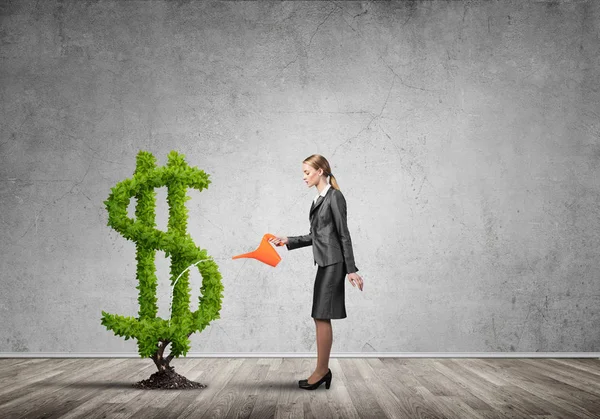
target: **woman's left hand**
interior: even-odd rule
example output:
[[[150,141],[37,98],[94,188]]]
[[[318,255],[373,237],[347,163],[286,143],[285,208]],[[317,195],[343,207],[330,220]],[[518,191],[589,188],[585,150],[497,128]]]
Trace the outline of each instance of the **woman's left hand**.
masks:
[[[350,283],[354,286],[358,285],[359,288],[362,292],[363,288],[363,279],[355,272],[348,274],[348,279]]]

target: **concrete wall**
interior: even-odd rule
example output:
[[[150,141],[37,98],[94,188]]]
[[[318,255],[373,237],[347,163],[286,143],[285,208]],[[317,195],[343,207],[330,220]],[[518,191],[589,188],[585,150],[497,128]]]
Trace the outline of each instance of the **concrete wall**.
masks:
[[[0,215],[0,352],[136,352],[136,343],[115,336],[100,324],[101,311],[135,316],[138,310],[135,271],[135,244],[108,227],[104,202],[114,184],[133,175],[138,150],[152,151],[162,166],[170,149],[184,153],[189,164],[209,172],[212,183],[205,192],[189,191],[189,231],[197,244],[218,260],[225,288],[221,317],[192,339],[192,352],[304,352],[316,350],[314,324],[310,316],[315,269],[310,247],[291,251],[278,249],[283,259],[276,269],[249,259],[231,260],[231,256],[253,250],[264,233],[293,235],[308,234],[308,211],[316,189],[307,189],[302,179],[302,160],[314,152],[328,157],[348,204],[348,218],[356,261],[366,285],[362,293],[346,282],[347,320],[334,320],[333,352],[600,351],[600,263],[600,6],[597,1],[525,2],[518,0],[486,2],[277,2],[23,1],[1,2]],[[168,258],[157,252],[161,316],[169,317]],[[165,187],[158,191],[158,228],[166,229],[167,208]],[[196,309],[201,277],[192,271],[192,309]]]

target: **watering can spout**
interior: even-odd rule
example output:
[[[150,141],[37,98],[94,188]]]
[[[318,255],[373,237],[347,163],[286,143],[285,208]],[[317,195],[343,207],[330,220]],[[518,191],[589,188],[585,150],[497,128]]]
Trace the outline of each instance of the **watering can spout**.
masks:
[[[279,254],[269,242],[268,239],[276,237],[273,235],[268,233],[263,236],[258,248],[255,251],[238,255],[232,257],[232,259],[245,258],[253,258],[258,260],[264,263],[274,267],[280,262],[281,258]]]

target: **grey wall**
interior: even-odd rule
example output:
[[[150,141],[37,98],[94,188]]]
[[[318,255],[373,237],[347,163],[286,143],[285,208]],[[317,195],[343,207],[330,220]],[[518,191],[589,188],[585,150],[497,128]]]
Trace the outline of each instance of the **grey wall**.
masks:
[[[600,5],[593,0],[565,2],[244,2],[26,1],[1,3],[0,269],[0,352],[136,352],[135,342],[117,337],[100,324],[100,311],[136,316],[138,308],[135,274],[135,245],[109,227],[103,202],[117,182],[132,176],[138,150],[152,151],[162,166],[170,149],[184,153],[189,164],[209,172],[212,183],[205,192],[189,191],[189,231],[196,243],[218,259],[225,289],[221,318],[192,338],[192,352],[301,352],[316,351],[314,324],[310,316],[315,269],[310,248],[279,250],[283,260],[276,269],[250,259],[231,260],[231,256],[253,250],[265,232],[290,236],[308,233],[308,209],[316,191],[302,183],[302,159],[315,152],[328,157],[348,204],[348,218],[356,261],[365,282],[364,293],[346,283],[347,320],[334,320],[333,352],[558,351],[599,351],[600,230]],[[161,316],[169,316],[168,259],[157,252]],[[158,228],[167,228],[166,191],[158,189]],[[196,308],[201,278],[197,270],[192,272],[192,310]]]

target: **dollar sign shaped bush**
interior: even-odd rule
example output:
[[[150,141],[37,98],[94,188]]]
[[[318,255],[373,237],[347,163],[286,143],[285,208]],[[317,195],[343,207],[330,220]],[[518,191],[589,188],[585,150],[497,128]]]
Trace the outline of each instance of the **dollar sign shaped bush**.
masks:
[[[184,203],[191,198],[185,194],[188,187],[201,191],[211,183],[207,174],[195,167],[188,166],[183,155],[171,150],[166,167],[157,167],[155,158],[150,152],[140,151],[136,157],[136,167],[133,177],[117,183],[104,203],[108,212],[108,225],[136,244],[136,254],[137,268],[136,272],[139,308],[138,317],[123,316],[102,311],[101,324],[119,336],[137,339],[139,356],[152,358],[160,371],[167,368],[172,358],[185,355],[190,348],[189,336],[193,333],[202,331],[212,320],[219,318],[223,294],[222,278],[217,265],[207,254],[206,250],[197,247],[187,232],[188,211]],[[171,257],[170,278],[173,291],[170,321],[156,316],[158,310],[156,293],[157,283],[155,256],[157,250],[162,250]],[[155,216],[156,195],[154,188],[167,186],[167,199],[169,207],[168,227],[166,233],[156,229]],[[191,312],[189,307],[190,301],[189,266],[204,259],[209,259],[197,264],[202,280],[197,311]],[[136,198],[135,220],[128,217],[127,209],[132,197]],[[168,358],[163,356],[167,344],[172,344]]]

